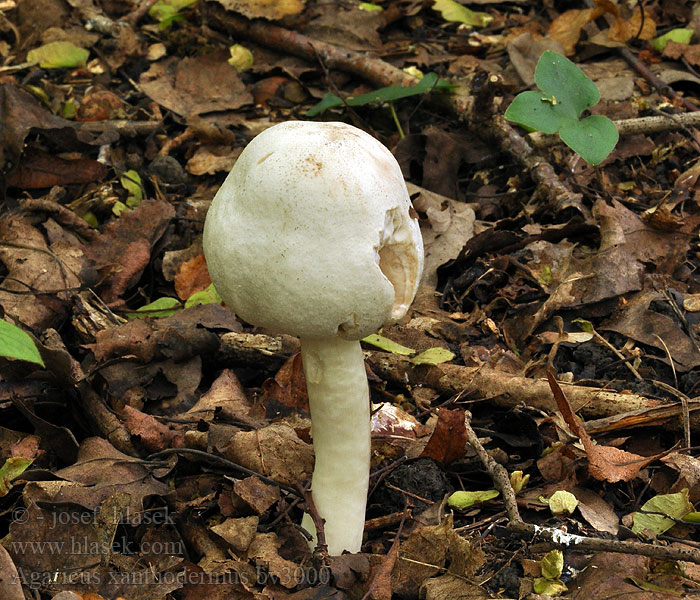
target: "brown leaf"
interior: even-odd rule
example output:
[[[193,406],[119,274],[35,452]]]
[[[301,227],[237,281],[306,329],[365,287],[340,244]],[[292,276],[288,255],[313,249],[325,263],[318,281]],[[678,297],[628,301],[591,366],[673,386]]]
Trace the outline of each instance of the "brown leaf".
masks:
[[[146,450],[152,453],[160,451],[170,447],[182,447],[184,437],[156,419],[151,415],[144,413],[127,405],[122,409],[122,413],[125,418],[124,423],[126,427],[132,435],[137,436]]]
[[[109,171],[104,164],[91,159],[81,158],[66,159],[37,150],[29,149],[22,156],[18,165],[7,174],[7,184],[22,189],[30,189],[47,188],[58,185],[80,184],[103,180]]]
[[[149,262],[151,248],[161,236],[170,220],[174,215],[174,210],[171,204],[158,200],[144,200],[138,208],[123,212],[121,216],[105,227],[100,236],[85,248],[86,255],[93,260],[101,271],[105,282],[101,290],[101,296],[107,304],[114,305],[122,294],[136,282]]]
[[[167,484],[155,479],[151,470],[140,460],[119,452],[105,439],[92,437],[82,441],[76,463],[66,468],[57,470],[54,474],[62,481],[30,482],[26,486],[24,491],[26,502],[54,502],[58,501],[77,505],[93,511],[107,498],[116,492],[125,492],[130,494],[129,512],[133,515],[140,514],[143,509],[143,499],[153,495],[164,496],[170,492]]]
[[[382,559],[381,563],[373,570],[373,574],[370,578],[371,583],[370,596],[371,600],[391,600],[392,596],[391,576],[397,559],[400,545],[397,537],[394,541],[388,553]]]
[[[599,495],[589,489],[577,487],[572,491],[579,502],[578,509],[585,520],[594,528],[598,531],[606,532],[616,536],[619,528],[619,519],[612,506]]]
[[[253,426],[260,426],[260,420],[254,416],[254,405],[247,397],[244,389],[234,372],[228,369],[224,369],[217,379],[213,382],[209,390],[199,398],[196,404],[187,411],[184,416],[190,418],[194,417],[209,422],[217,415],[228,421],[244,422]]]
[[[271,2],[268,0],[217,0],[226,9],[230,11],[239,13],[251,19],[262,18],[270,20],[279,20],[288,15],[296,15],[303,11],[305,3],[303,0],[278,0]]]
[[[52,140],[56,142],[57,132],[61,131],[60,137],[67,137],[75,141],[75,132],[70,122],[54,115],[41,105],[30,93],[16,85],[6,81],[0,84],[0,150],[0,170],[15,165],[23,151],[25,138],[31,129],[38,129],[52,134]]]
[[[6,313],[10,314],[29,327],[39,331],[55,326],[66,316],[68,293],[61,293],[60,290],[78,287],[81,282],[78,275],[87,262],[81,248],[59,240],[48,246],[43,234],[23,218],[9,216],[0,220],[0,238],[4,242],[0,247],[0,261],[4,264],[8,271],[0,286],[0,302]],[[52,294],[27,294],[26,291],[48,291],[57,290]]]
[[[576,9],[567,10],[556,18],[550,25],[548,32],[549,37],[553,38],[563,46],[566,55],[572,55],[575,51],[575,47],[579,40],[583,27],[603,14],[604,10],[598,7],[580,10]]]
[[[299,584],[303,576],[304,571],[295,563],[281,557],[278,551],[284,542],[274,533],[257,533],[250,546],[248,552],[248,557],[264,567],[268,571],[270,575],[275,577],[277,583],[289,589],[294,587]]]
[[[466,446],[467,440],[466,436],[465,415],[463,409],[450,409],[440,408],[438,414],[438,422],[421,456],[429,457],[441,462],[447,464],[464,456],[466,452]]]
[[[433,287],[437,284],[437,268],[450,260],[457,258],[464,246],[474,234],[475,213],[473,209],[464,203],[455,201],[412,184],[408,182],[407,187],[412,198],[415,209],[426,214],[428,220],[421,223],[421,231],[426,251],[425,262],[421,283]]]
[[[298,411],[309,413],[308,395],[302,361],[300,353],[294,353],[282,366],[274,377],[266,380],[262,385],[263,395],[261,401],[264,406],[268,415],[280,415],[285,416],[291,412]]]
[[[246,431],[237,433],[233,438],[229,446],[223,452],[225,457],[253,471],[270,477],[279,482],[292,485],[297,482],[304,481],[310,477],[313,467],[313,451],[311,446],[300,439],[293,428],[283,423],[275,423],[254,431]]]
[[[641,14],[639,10],[635,9],[633,14],[629,19],[617,18],[609,30],[608,35],[610,40],[616,41],[624,43],[636,37],[643,40],[651,40],[656,34],[656,24],[650,13],[645,10],[643,24]]]
[[[253,99],[234,68],[227,63],[228,54],[223,52],[193,57],[167,59],[153,64],[149,70],[140,76],[140,86],[148,96],[166,108],[182,116],[195,115],[216,111],[233,110],[252,103]]]
[[[280,499],[280,488],[266,483],[262,481],[256,476],[251,476],[241,480],[237,480],[234,485],[234,492],[260,516],[264,513],[276,502]]]
[[[221,537],[237,552],[246,552],[254,538],[256,534],[259,520],[258,516],[249,516],[251,517],[234,518],[230,518],[217,525],[210,527],[212,531]]]
[[[0,545],[0,571],[3,575],[0,579],[0,597],[6,600],[25,600],[25,596],[22,590],[21,580],[16,567],[4,546]]]
[[[613,483],[619,481],[629,481],[636,478],[641,469],[658,459],[660,456],[646,457],[624,451],[618,448],[598,445],[590,437],[574,412],[568,400],[558,384],[553,374],[549,370],[546,376],[560,412],[573,433],[580,438],[588,457],[590,475],[599,480],[603,480]]]
[[[181,264],[178,272],[175,277],[174,282],[175,290],[178,296],[182,300],[186,300],[194,293],[205,289],[212,283],[207,268],[206,259],[203,253]]]

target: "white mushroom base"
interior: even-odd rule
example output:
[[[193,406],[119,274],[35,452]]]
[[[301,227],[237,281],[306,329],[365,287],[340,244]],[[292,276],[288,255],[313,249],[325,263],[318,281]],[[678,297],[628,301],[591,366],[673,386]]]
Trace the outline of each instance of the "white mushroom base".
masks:
[[[315,456],[315,466],[312,481],[312,496],[319,515],[325,520],[324,531],[329,555],[340,555],[344,551],[359,552],[362,544],[368,488],[370,460],[370,436],[369,391],[360,341],[349,341],[337,338],[327,339],[301,338],[301,352],[307,384],[312,421],[312,433]],[[316,542],[314,525],[310,516],[305,514],[301,525],[314,536],[312,548]]]

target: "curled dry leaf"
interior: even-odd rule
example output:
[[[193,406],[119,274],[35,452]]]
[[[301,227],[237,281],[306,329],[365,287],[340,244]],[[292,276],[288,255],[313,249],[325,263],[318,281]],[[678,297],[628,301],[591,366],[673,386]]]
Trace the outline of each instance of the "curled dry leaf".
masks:
[[[122,413],[125,419],[124,423],[129,432],[133,435],[138,437],[144,448],[149,452],[154,453],[172,447],[179,447],[183,446],[183,435],[173,430],[166,425],[160,422],[151,415],[144,413],[127,405],[122,409]]]
[[[602,446],[593,441],[574,412],[568,400],[556,381],[553,374],[548,371],[547,378],[558,407],[564,419],[573,433],[579,437],[584,447],[588,458],[590,475],[599,480],[603,480],[613,483],[619,481],[630,481],[637,477],[641,469],[658,459],[661,455],[645,457],[610,446]]]
[[[437,284],[437,269],[443,264],[457,257],[466,243],[474,234],[475,213],[471,207],[464,203],[455,201],[410,183],[406,184],[415,209],[426,214],[428,218],[427,222],[422,222],[421,232],[423,237],[425,250],[425,260],[421,284],[433,287]]]

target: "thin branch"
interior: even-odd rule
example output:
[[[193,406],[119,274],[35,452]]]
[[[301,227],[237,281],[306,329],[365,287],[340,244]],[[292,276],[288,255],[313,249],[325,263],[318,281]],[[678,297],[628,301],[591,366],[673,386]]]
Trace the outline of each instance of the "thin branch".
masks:
[[[582,552],[610,552],[640,555],[662,560],[680,560],[700,564],[700,550],[663,546],[638,542],[613,540],[569,534],[559,529],[527,523],[520,516],[514,492],[506,469],[489,456],[471,427],[470,422],[471,415],[467,411],[465,420],[467,439],[469,444],[475,451],[491,477],[497,489],[501,492],[509,522],[508,529],[512,532],[529,539],[530,543],[537,541],[549,543],[560,549],[575,549]]]

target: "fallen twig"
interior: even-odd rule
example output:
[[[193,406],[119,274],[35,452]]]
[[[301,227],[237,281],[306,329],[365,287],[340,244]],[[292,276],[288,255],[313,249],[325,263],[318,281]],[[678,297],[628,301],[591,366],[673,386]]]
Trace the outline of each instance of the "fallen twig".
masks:
[[[700,111],[687,113],[652,116],[614,121],[620,136],[639,134],[646,134],[667,131],[674,131],[683,129],[687,127],[694,127],[700,125]],[[527,137],[534,148],[545,148],[562,142],[558,134],[544,134],[540,132],[532,132]]]
[[[661,560],[681,560],[700,564],[700,551],[674,547],[663,546],[637,542],[613,540],[569,534],[559,529],[527,523],[520,516],[514,492],[506,469],[490,457],[478,439],[470,424],[470,415],[467,411],[465,420],[467,439],[469,444],[475,451],[491,477],[497,489],[501,492],[509,522],[508,529],[512,532],[524,537],[530,537],[532,541],[547,542],[560,549],[575,549],[581,552],[611,552],[641,555]]]
[[[296,55],[311,62],[322,61],[325,68],[342,70],[359,76],[380,86],[398,85],[405,86],[415,85],[417,80],[400,69],[366,52],[357,52],[312,39],[302,34],[262,21],[252,21],[223,9],[214,3],[205,3],[204,8],[210,23],[235,37],[242,37],[272,48]],[[581,195],[573,192],[562,182],[550,164],[528,144],[524,138],[500,116],[493,118],[488,111],[489,103],[477,103],[476,107],[470,90],[458,89],[452,94],[441,96],[439,101],[442,106],[451,112],[472,129],[496,141],[504,151],[513,156],[524,168],[528,169],[550,206],[556,210],[572,205],[585,212],[580,203]]]
[[[466,367],[447,363],[435,366],[416,366],[406,359],[389,353],[372,351],[368,353],[369,363],[376,374],[399,383],[408,383],[412,385],[428,385],[441,393],[448,394],[478,392],[480,399],[487,399],[496,405],[512,407],[522,404],[548,411],[558,410],[546,379],[534,379],[486,367]],[[588,419],[610,418],[625,413],[635,413],[629,426],[657,425],[662,422],[668,422],[669,426],[678,428],[682,423],[679,417],[683,408],[680,403],[652,399],[636,394],[628,394],[571,383],[558,382],[576,410]],[[691,413],[691,429],[700,430],[700,418],[697,414],[700,404],[695,398],[688,401]],[[587,420],[586,431],[598,431],[591,424]],[[609,422],[604,425],[610,429],[618,429]]]

